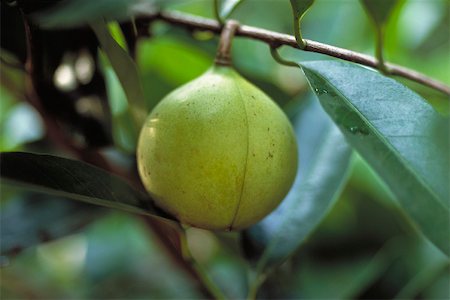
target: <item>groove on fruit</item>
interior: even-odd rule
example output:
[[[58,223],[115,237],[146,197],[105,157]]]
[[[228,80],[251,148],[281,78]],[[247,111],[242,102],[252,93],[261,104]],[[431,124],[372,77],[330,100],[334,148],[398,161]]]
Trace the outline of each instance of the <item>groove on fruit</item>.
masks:
[[[250,137],[248,136],[250,135],[249,128],[249,123],[246,105],[239,85],[236,80],[233,80],[239,94],[239,97],[242,103],[244,111],[245,118],[246,136],[246,152],[244,166],[244,171],[239,199],[237,203],[235,211],[231,222],[229,228],[230,232],[233,228],[233,225],[235,222],[239,212],[239,210],[241,206],[242,198],[245,188],[246,179],[248,162],[249,152]]]

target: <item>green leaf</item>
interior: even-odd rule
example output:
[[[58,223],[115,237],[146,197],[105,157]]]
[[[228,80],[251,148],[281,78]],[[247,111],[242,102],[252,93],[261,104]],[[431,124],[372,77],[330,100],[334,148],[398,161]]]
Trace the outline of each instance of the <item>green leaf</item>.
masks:
[[[48,28],[69,28],[84,25],[102,18],[120,20],[124,20],[131,17],[139,7],[139,11],[156,11],[160,0],[80,0],[66,0],[60,2],[50,9],[36,14],[34,16],[35,21],[41,26]]]
[[[160,217],[150,198],[148,196],[132,187],[122,179],[103,170],[80,161],[79,161],[48,155],[20,152],[5,152],[0,154],[0,178],[4,181],[31,190],[41,192],[52,195],[66,197],[71,199],[102,206],[160,218],[162,220],[169,220]]]
[[[129,109],[134,121],[136,133],[139,132],[142,125],[146,117],[147,113],[145,102],[144,94],[137,66],[130,56],[114,39],[111,35],[105,22],[98,21],[90,24],[95,33],[99,41],[101,46],[117,76],[127,97]]]
[[[103,66],[103,71],[110,109],[111,109],[112,121],[112,133],[115,145],[125,153],[134,154],[136,149],[138,137],[138,133],[134,125],[132,117],[130,113],[129,108],[124,91],[115,73],[110,66]]]
[[[150,40],[144,40],[140,41],[137,47],[137,63],[143,74],[153,71],[158,73],[162,78],[173,86],[179,86],[188,82],[198,77],[213,65],[213,57],[206,52],[178,38],[167,36],[161,36],[155,37]]]
[[[413,247],[408,247],[407,251],[403,251],[402,259],[404,262],[404,269],[410,269],[410,275],[403,282],[404,284],[400,290],[399,290],[394,299],[414,299],[419,297],[419,295],[425,299],[450,299],[450,291],[447,287],[440,296],[431,297],[424,291],[440,280],[439,277],[445,277],[446,273],[448,278],[450,274],[450,261],[448,257],[444,255],[426,239],[419,239]],[[446,280],[446,287],[450,281]]]
[[[390,16],[395,7],[401,0],[360,0],[367,13],[377,26],[383,26],[387,23]]]
[[[297,177],[291,190],[279,207],[267,217],[247,231],[246,235],[255,246],[262,249],[262,254],[258,263],[258,269],[260,273],[267,269],[281,264],[299,248],[326,215],[339,195],[343,185],[346,181],[352,152],[341,133],[324,112],[316,100],[310,99],[296,116],[294,122],[294,126],[299,146],[299,169]]]
[[[314,1],[315,0],[290,0],[291,5],[292,7],[293,13],[296,17],[296,18],[300,20],[304,15],[309,8],[313,5]]]
[[[301,295],[305,299],[355,299],[374,284],[392,265],[396,261],[403,257],[407,248],[410,244],[405,238],[392,238],[373,254],[366,249],[351,254],[344,252],[340,255],[338,254],[324,264],[323,257],[316,258],[312,255],[298,262],[299,266],[296,273],[292,274],[295,279],[294,294]]]
[[[450,161],[449,154],[449,119],[440,115],[422,98],[396,81],[371,70],[350,63],[331,61],[302,62],[304,73],[324,108],[345,135],[348,141],[384,180],[402,206],[426,237],[445,253],[450,255],[450,241],[449,180]]]
[[[215,2],[215,9],[216,17],[221,23],[228,18],[231,14],[237,7],[237,6],[241,4],[245,0],[221,0],[223,1],[218,0],[214,0]]]
[[[378,60],[380,69],[381,71],[386,72],[386,67],[384,66],[383,43],[384,45],[385,28],[391,14],[393,13],[394,9],[402,0],[360,0],[366,12],[373,22],[376,30],[376,56]]]
[[[5,110],[5,112],[0,114],[0,151],[13,151],[21,148],[24,144],[36,141],[42,138],[44,134],[43,122],[39,115],[32,106],[26,103],[22,102],[15,104],[8,101],[9,94],[0,87],[0,94],[2,99],[0,103],[1,110]]]
[[[2,243],[0,243],[0,251],[1,255],[17,254],[26,248],[33,246],[72,234],[91,222],[101,216],[104,210],[81,203],[77,202],[69,201],[55,197],[50,197],[38,194],[28,194],[23,196],[18,199],[12,199],[2,205],[0,215],[2,222]]]
[[[147,101],[147,106],[151,109],[165,96],[171,91],[177,87],[190,81],[203,74],[206,70],[210,68],[213,62],[213,56],[207,52],[198,48],[192,40],[183,41],[182,37],[172,34],[166,34],[154,37],[150,40],[140,40],[136,48],[136,60],[142,79],[147,83],[143,86]],[[216,46],[214,46],[213,52]]]
[[[305,44],[302,38],[301,29],[301,20],[305,14],[308,9],[313,5],[314,1],[315,0],[290,0],[291,5],[293,13],[294,21],[294,34],[297,42],[301,48],[304,48]]]
[[[245,1],[243,0],[224,0],[222,3],[220,13],[221,17],[224,19],[228,18],[231,14],[237,7],[239,5]]]
[[[450,39],[447,37],[450,36],[450,29],[448,25],[450,24],[450,2],[447,1],[445,6],[441,8],[443,8],[441,14],[442,14],[439,23],[435,24],[433,28],[424,39],[421,40],[420,44],[417,45],[415,50],[424,57],[427,57],[439,55],[440,49],[448,49],[450,46]]]

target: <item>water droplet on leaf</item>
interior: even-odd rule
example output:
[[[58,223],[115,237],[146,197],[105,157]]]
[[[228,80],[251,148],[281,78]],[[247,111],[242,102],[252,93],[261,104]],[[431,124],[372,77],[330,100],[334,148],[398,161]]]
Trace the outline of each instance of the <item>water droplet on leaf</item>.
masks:
[[[368,129],[364,126],[362,127],[356,126],[352,126],[348,128],[351,133],[353,134],[357,134],[368,135],[369,133]]]

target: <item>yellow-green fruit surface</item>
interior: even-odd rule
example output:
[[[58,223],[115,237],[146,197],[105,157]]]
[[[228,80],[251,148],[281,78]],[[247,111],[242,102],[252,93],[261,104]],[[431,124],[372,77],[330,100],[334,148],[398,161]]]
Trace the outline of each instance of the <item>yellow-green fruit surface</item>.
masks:
[[[139,173],[146,188],[159,206],[176,217],[183,223],[202,228],[216,230],[238,230],[254,224],[273,210],[287,194],[295,178],[297,167],[297,149],[295,137],[289,120],[276,104],[263,92],[243,78],[230,67],[215,66],[198,78],[175,90],[165,97],[155,108],[147,118],[140,135],[137,153]]]

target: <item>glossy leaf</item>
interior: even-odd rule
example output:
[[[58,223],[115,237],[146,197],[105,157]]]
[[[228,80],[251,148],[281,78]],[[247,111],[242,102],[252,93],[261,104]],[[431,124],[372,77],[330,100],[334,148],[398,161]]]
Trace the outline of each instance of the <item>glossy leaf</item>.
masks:
[[[326,215],[339,195],[342,187],[346,180],[352,151],[337,128],[327,116],[316,100],[310,99],[294,119],[294,123],[297,139],[299,143],[299,167],[297,177],[291,190],[278,208],[259,223],[249,229],[246,235],[252,244],[258,248],[262,249],[262,254],[258,263],[258,271],[263,272],[269,268],[280,264],[297,250],[299,246],[303,243]]]
[[[324,108],[345,135],[348,141],[384,180],[402,206],[427,238],[449,256],[450,250],[449,238],[450,240],[449,179],[450,160],[449,155],[449,119],[440,115],[421,97],[399,83],[376,72],[350,63],[331,61],[302,62],[304,73]]]
[[[301,20],[308,9],[313,5],[314,1],[315,0],[290,0],[291,5],[293,13],[294,21],[294,34],[298,44],[301,46],[303,45],[304,47],[304,43],[302,39],[301,28]]]
[[[144,95],[141,80],[136,64],[130,56],[114,39],[111,35],[105,22],[98,21],[90,24],[95,33],[100,43],[101,47],[105,53],[109,61],[121,84],[127,98],[130,113],[133,117],[136,132],[139,131],[144,121],[147,114]]]
[[[111,208],[118,209],[134,213],[158,217],[158,213],[149,197],[132,187],[122,179],[98,168],[82,162],[49,155],[20,152],[5,152],[0,154],[0,178],[4,181],[31,190],[41,192],[52,195],[65,197],[76,200]]]
[[[2,243],[0,243],[0,254],[5,255],[16,254],[25,249],[32,246],[66,236],[75,232],[99,217],[105,210],[78,202],[69,201],[55,197],[50,197],[32,193],[34,194],[23,195],[18,199],[14,199],[2,204],[2,208],[0,213],[0,217],[2,228]]]

